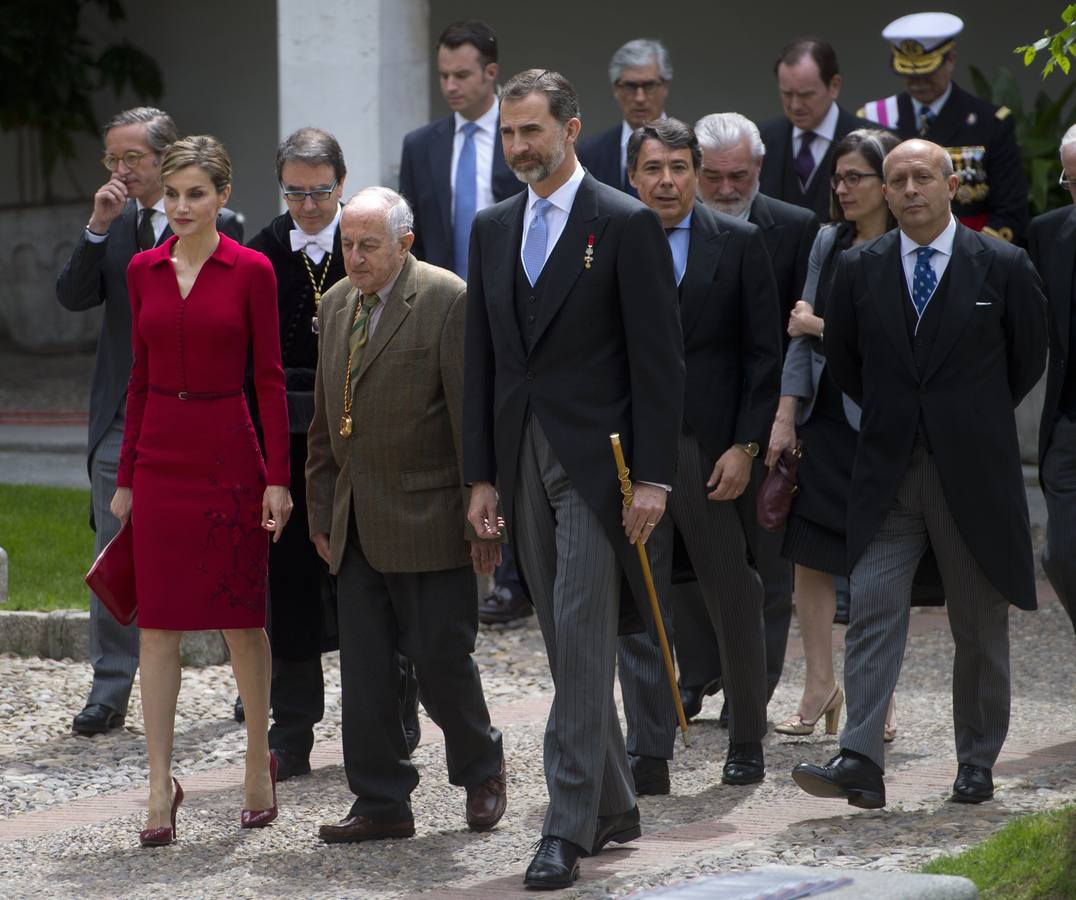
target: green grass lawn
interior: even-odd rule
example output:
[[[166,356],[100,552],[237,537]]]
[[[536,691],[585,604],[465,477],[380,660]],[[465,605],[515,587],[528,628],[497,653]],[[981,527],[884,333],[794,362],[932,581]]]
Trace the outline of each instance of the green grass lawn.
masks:
[[[941,857],[924,866],[923,871],[931,874],[962,875],[975,883],[983,900],[1059,900],[1076,897],[1076,806],[1068,806],[1054,811],[1023,817],[1012,822],[985,842],[955,857]]]
[[[7,552],[9,560],[9,601],[0,608],[12,610],[45,610],[67,608],[88,609],[88,592],[82,580],[93,559],[93,535],[88,526],[90,490],[0,484],[0,546]]]

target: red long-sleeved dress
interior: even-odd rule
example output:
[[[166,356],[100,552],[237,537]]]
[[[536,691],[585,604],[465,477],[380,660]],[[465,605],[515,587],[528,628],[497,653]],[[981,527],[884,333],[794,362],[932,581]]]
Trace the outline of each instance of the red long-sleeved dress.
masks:
[[[132,515],[139,628],[186,630],[263,627],[266,615],[268,535],[260,524],[265,484],[289,485],[289,441],[283,370],[280,359],[275,276],[267,259],[221,234],[218,247],[202,267],[187,298],[181,297],[170,255],[176,238],[132,258],[127,274],[132,314],[133,364],[128,388],[125,430],[116,485],[132,488]],[[242,391],[250,357],[266,446],[264,462]]]

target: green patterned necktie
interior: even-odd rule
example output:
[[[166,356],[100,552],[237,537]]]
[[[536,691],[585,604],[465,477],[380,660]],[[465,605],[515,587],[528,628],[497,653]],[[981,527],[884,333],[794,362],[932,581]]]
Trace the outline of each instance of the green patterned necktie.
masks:
[[[354,319],[349,341],[350,357],[350,375],[353,383],[361,366],[363,352],[368,340],[370,318],[374,309],[381,301],[379,295],[375,293],[370,295],[361,295],[361,309]]]

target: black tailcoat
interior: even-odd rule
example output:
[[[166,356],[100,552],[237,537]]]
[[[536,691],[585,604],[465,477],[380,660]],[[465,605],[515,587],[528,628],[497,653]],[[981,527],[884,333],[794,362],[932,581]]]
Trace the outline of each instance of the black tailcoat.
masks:
[[[584,174],[564,230],[543,269],[542,297],[530,352],[525,347],[514,305],[515,280],[528,192],[477,213],[470,246],[465,354],[464,438],[465,482],[497,482],[511,535],[514,531],[514,497],[522,434],[529,414],[536,416],[573,485],[597,515],[618,556],[645,622],[651,619],[636,551],[626,540],[621,523],[621,497],[608,435],[619,432],[633,480],[673,484],[677,438],[681,427],[684,386],[683,347],[671,253],[658,216],[640,203]],[[586,265],[586,249],[593,243],[591,266]]]
[[[687,265],[679,290],[687,376],[684,406],[684,426],[694,434],[713,461],[736,443],[756,442],[765,446],[777,407],[782,355],[780,312],[777,291],[761,232],[753,225],[712,211],[697,201],[692,215]]]
[[[1015,606],[1036,609],[1035,578],[1026,498],[1013,409],[1035,384],[1044,368],[1047,341],[1045,300],[1025,251],[958,225],[947,275],[948,287],[931,352],[920,376],[914,360],[904,306],[907,302],[899,229],[841,255],[826,307],[825,347],[829,368],[841,389],[862,407],[863,415],[852,479],[847,528],[849,563],[852,567],[876,534],[891,506],[910,462],[918,424],[922,421],[943,485],[946,501],[964,540],[991,583]]]
[[[747,221],[758,226],[762,231],[774,273],[781,310],[782,345],[785,350],[790,339],[786,329],[794,305],[802,296],[811,248],[820,226],[817,217],[811,210],[758,193],[752,203]]]

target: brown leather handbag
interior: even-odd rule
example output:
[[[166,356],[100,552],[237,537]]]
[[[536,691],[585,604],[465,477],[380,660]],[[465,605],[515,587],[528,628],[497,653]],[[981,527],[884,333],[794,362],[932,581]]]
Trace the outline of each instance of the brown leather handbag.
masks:
[[[786,448],[768,473],[759,490],[756,500],[756,512],[759,524],[763,528],[771,532],[776,531],[783,527],[790,513],[793,498],[798,492],[798,467],[804,451],[801,440],[794,448]]]

